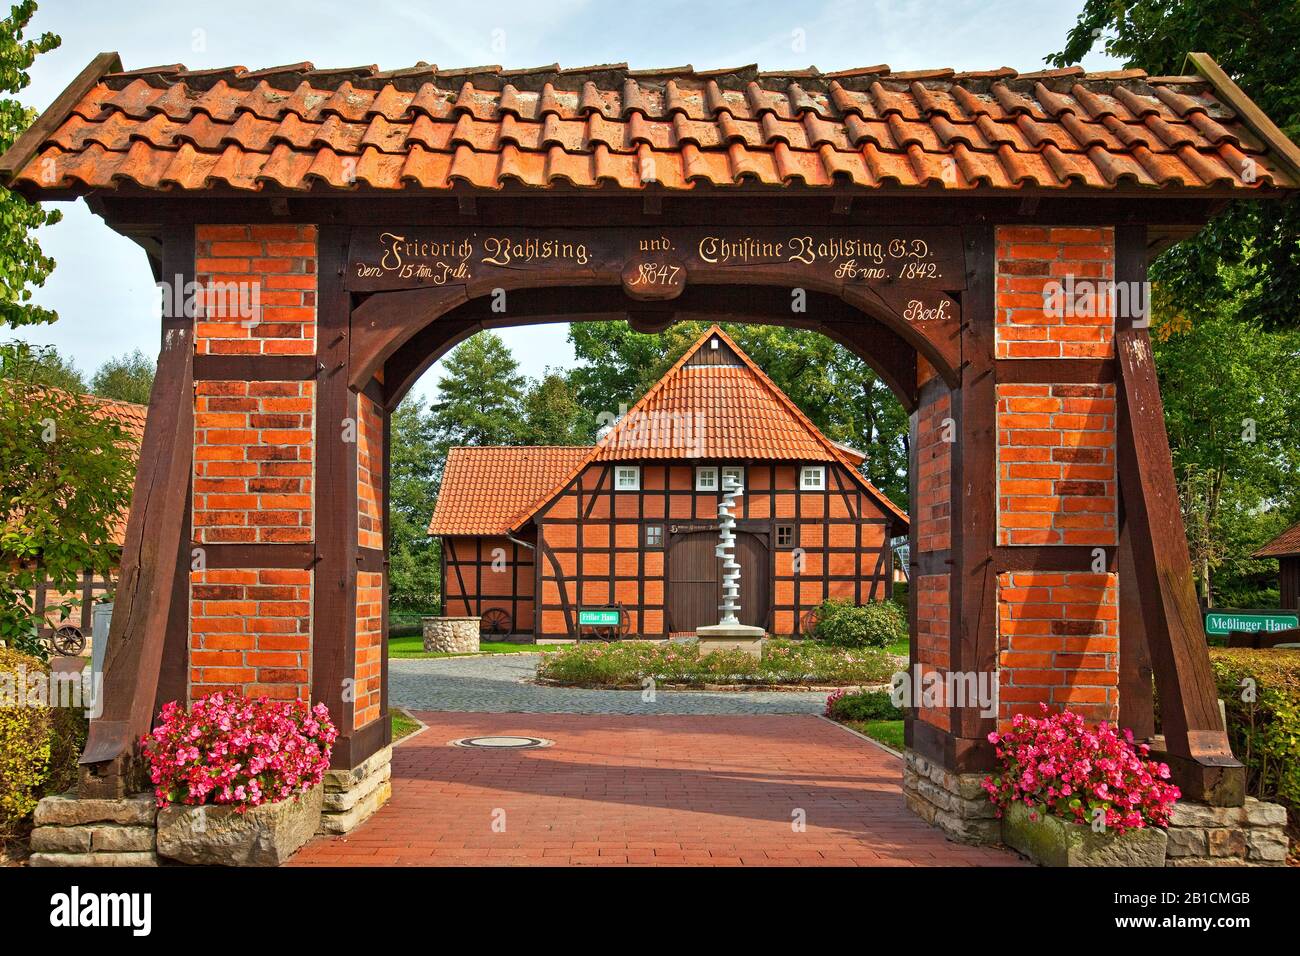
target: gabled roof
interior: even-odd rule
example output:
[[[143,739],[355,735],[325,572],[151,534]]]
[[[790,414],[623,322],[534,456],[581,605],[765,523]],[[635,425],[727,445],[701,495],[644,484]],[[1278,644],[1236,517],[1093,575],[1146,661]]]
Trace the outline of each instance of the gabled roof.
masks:
[[[163,190],[447,189],[462,186],[496,189],[504,185],[689,189],[705,186],[839,186],[993,190],[1142,187],[1228,190],[1244,194],[1300,183],[1300,153],[1206,54],[1189,54],[1199,76],[1152,77],[1139,70],[1093,73],[1074,68],[1020,74],[1009,68],[965,74],[947,68],[899,73],[880,65],[832,73],[808,70],[761,72],[754,65],[702,72],[687,67],[635,71],[622,64],[575,69],[504,70],[496,66],[442,70],[427,64],[390,72],[367,67],[320,71],[308,62],[250,72],[241,66],[195,72],[176,64],[124,72],[116,54],[100,54],[0,161],[0,177],[28,195],[132,186]]]
[[[1251,556],[1257,558],[1278,557],[1300,555],[1300,521],[1284,531],[1275,538],[1255,551]]]
[[[431,535],[501,535],[512,531],[515,517],[591,455],[591,446],[489,446],[485,447],[453,447],[449,451],[441,482],[440,491],[428,531]]]
[[[97,416],[115,421],[125,432],[125,438],[132,461],[138,461],[140,448],[143,440],[148,406],[90,395],[83,397],[91,403]],[[124,545],[128,512],[128,508],[122,511],[114,525],[111,535],[112,542],[119,546]]]
[[[700,459],[825,461],[842,464],[869,494],[904,525],[908,516],[856,470],[860,460],[828,439],[728,335],[715,325],[700,336],[654,386],[600,439],[588,456],[516,518],[515,527],[523,524],[592,462],[658,459]],[[692,360],[714,338],[736,359],[729,364],[695,364]]]

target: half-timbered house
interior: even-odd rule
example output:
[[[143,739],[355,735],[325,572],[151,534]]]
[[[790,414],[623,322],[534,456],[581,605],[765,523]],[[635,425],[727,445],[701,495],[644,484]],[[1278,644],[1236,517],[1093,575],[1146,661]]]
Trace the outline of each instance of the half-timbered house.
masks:
[[[738,500],[736,556],[741,568],[741,620],[780,635],[805,632],[812,612],[828,597],[863,602],[888,597],[893,575],[890,538],[907,532],[907,515],[861,475],[862,453],[829,440],[778,386],[719,328],[713,327],[592,447],[458,447],[450,450],[430,530],[442,542],[444,614],[480,615],[488,632],[530,634],[542,641],[582,636],[598,610],[617,610],[620,633],[660,638],[717,622],[720,591],[717,511],[726,475],[738,476],[745,491]]]

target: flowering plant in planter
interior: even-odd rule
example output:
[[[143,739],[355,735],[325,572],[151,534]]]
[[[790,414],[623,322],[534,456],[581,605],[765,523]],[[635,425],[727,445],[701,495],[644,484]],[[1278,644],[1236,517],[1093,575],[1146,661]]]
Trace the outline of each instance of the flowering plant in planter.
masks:
[[[260,698],[250,699],[237,694],[216,693],[197,700],[188,712],[173,701],[162,708],[157,727],[142,739],[142,749],[149,766],[158,806],[212,804],[229,805],[241,813],[249,808],[294,797],[318,785],[329,766],[330,749],[338,734],[323,703],[312,708],[302,700],[283,701]]]
[[[1104,811],[1105,829],[1118,834],[1147,826],[1165,826],[1181,791],[1168,781],[1170,776],[1168,765],[1148,759],[1149,747],[1144,744],[1135,745],[1131,731],[1118,732],[1106,722],[1091,726],[1080,715],[1067,711],[1048,715],[1046,705],[1041,705],[1044,717],[1016,714],[1010,732],[988,734],[995,747],[1000,772],[983,780],[983,787],[999,807],[999,814],[1013,803],[1025,803],[1033,820],[1042,812],[1082,825],[1091,825],[1099,808]]]

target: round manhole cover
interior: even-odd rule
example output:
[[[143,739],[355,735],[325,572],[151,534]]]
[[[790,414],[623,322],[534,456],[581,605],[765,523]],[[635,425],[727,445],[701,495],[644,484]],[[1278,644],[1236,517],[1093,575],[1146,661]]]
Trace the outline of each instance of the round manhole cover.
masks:
[[[554,741],[542,738],[519,736],[501,736],[497,735],[463,738],[452,740],[448,744],[459,747],[487,749],[526,749],[552,746]]]

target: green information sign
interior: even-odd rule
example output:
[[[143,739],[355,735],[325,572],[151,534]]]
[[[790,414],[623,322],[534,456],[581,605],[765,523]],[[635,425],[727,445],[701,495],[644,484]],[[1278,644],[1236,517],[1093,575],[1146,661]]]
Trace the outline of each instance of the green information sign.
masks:
[[[1267,633],[1300,627],[1300,614],[1283,612],[1239,610],[1211,610],[1205,612],[1205,628],[1207,635],[1226,635],[1233,631],[1249,633]]]
[[[617,626],[621,624],[621,612],[616,609],[580,609],[578,613],[578,624],[586,626]]]

